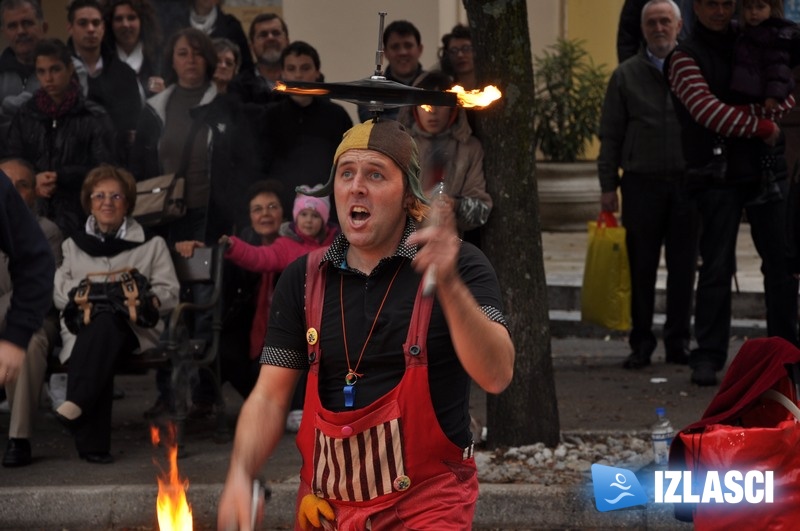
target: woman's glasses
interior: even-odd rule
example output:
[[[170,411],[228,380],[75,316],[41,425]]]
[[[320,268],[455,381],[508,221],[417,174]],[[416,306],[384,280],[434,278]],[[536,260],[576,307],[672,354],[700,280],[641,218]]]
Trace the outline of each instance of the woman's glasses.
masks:
[[[103,192],[95,192],[90,195],[91,201],[98,203],[103,203],[108,197],[112,202],[117,203],[123,200],[124,196],[119,193],[115,193],[107,194]]]
[[[465,55],[472,53],[473,49],[472,45],[464,45],[460,47],[452,47],[447,50],[451,56],[457,56],[459,53]]]

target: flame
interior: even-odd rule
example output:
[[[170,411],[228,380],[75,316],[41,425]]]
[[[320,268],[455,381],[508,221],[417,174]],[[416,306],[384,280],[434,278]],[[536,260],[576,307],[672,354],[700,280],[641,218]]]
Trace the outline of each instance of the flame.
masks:
[[[191,509],[186,498],[186,490],[189,481],[181,480],[178,473],[177,460],[178,449],[174,424],[169,423],[166,445],[169,462],[169,473],[163,471],[157,478],[158,485],[157,514],[160,531],[193,531],[193,521]],[[160,432],[157,426],[151,426],[151,441],[154,446],[158,446],[161,442]]]
[[[329,89],[319,88],[305,88],[289,87],[284,83],[278,80],[275,84],[274,90],[277,91],[300,95],[325,95],[329,93]]]
[[[420,108],[426,112],[431,113],[433,112],[433,108],[432,106],[427,104],[422,104],[424,105],[420,105]]]
[[[457,93],[458,103],[461,107],[468,108],[474,108],[472,107],[482,108],[486,107],[500,98],[502,94],[498,88],[492,85],[487,86],[482,90],[478,89],[467,91],[462,86],[456,85],[447,91]]]

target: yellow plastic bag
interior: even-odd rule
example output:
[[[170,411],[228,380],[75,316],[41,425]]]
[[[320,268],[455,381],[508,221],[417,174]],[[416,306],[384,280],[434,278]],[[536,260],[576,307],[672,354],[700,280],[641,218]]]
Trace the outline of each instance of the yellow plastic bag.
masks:
[[[599,325],[612,330],[628,330],[631,326],[631,291],[630,270],[626,245],[626,235],[625,228],[618,225],[612,213],[602,212],[597,221],[588,222],[588,242],[581,296],[581,319],[585,322]]]

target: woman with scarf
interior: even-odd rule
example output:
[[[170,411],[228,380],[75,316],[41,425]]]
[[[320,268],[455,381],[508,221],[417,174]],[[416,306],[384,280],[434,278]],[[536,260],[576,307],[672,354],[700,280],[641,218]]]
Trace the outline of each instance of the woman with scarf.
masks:
[[[80,192],[80,203],[89,215],[83,231],[76,233],[62,245],[64,259],[55,276],[54,301],[57,308],[63,311],[68,306],[71,291],[90,273],[108,272],[135,267],[149,282],[156,299],[154,303],[163,317],[178,304],[179,284],[166,242],[160,237],[146,238],[143,228],[130,215],[136,203],[136,184],[132,175],[124,169],[102,164],[87,175]],[[68,382],[66,400],[55,412],[56,418],[74,434],[78,455],[89,463],[111,464],[110,443],[114,369],[119,360],[138,351],[156,346],[164,326],[163,320],[157,318],[155,326],[147,328],[133,323],[128,315],[112,311],[95,312],[90,321],[75,334],[70,331],[62,317],[61,332],[63,347],[59,355],[60,361],[68,366]]]
[[[54,221],[66,238],[81,230],[86,217],[81,208],[80,199],[81,185],[87,172],[98,164],[114,162],[113,127],[103,108],[86,100],[82,94],[68,47],[59,39],[45,39],[38,43],[34,52],[35,70],[40,87],[20,110],[11,123],[5,156],[24,158],[36,168],[36,193],[40,200],[40,213]]]

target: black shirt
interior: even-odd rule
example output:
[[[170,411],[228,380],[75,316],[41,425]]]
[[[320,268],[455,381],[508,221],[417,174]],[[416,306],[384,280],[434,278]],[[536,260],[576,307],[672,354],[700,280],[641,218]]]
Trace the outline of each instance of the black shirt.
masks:
[[[363,375],[356,384],[355,409],[363,408],[385,394],[398,384],[405,371],[403,349],[421,276],[410,266],[417,249],[404,243],[414,228],[413,222],[408,222],[401,243],[393,256],[384,258],[369,276],[345,266],[348,241],[340,234],[323,257],[329,264],[326,273],[325,297],[319,341],[322,354],[320,369],[320,397],[324,408],[334,411],[345,410],[343,389],[348,368],[344,350],[340,298],[341,283],[350,365],[354,369],[378,309],[395,273],[399,269],[357,371]],[[429,386],[436,415],[443,430],[455,444],[463,448],[471,442],[469,407],[470,378],[456,356],[441,307],[435,301],[428,333]],[[307,257],[302,257],[290,265],[281,276],[274,295],[262,363],[297,369],[308,368],[304,301],[304,281]],[[488,318],[503,324],[501,293],[495,273],[485,256],[475,247],[465,242],[461,247],[458,266],[459,274]]]

